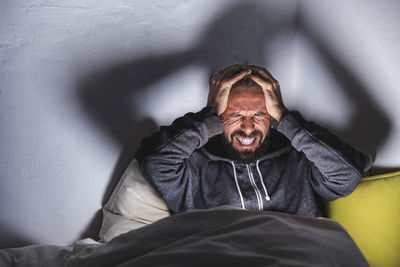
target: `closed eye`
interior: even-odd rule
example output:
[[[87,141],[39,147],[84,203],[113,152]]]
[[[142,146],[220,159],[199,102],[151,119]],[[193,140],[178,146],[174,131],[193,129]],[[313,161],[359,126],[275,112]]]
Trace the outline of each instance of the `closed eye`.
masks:
[[[238,118],[242,116],[238,113],[233,113],[229,115],[229,117],[236,118]]]
[[[265,117],[266,115],[266,113],[262,112],[258,112],[260,113],[257,113],[253,116],[256,117]]]

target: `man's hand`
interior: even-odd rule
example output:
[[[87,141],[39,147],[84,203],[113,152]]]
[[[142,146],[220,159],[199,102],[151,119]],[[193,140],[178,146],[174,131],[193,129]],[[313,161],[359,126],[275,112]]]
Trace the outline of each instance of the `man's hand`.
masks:
[[[219,116],[226,110],[229,94],[233,85],[247,76],[251,74],[252,71],[249,69],[241,72],[237,74],[232,77],[233,73],[237,70],[238,66],[234,65],[232,68],[228,68],[222,72],[217,74],[210,82],[210,87],[207,106],[214,107],[216,111]]]
[[[275,120],[280,121],[284,112],[286,108],[283,103],[279,83],[266,69],[255,66],[251,66],[252,70],[252,75],[248,76],[251,79],[261,87],[264,93],[266,102],[267,111]]]

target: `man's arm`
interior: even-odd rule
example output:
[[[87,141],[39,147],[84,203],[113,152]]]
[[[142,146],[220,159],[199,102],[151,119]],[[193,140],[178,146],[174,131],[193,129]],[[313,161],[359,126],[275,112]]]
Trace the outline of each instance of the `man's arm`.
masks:
[[[189,113],[184,116],[177,119],[169,126],[164,126],[160,127],[160,131],[142,140],[140,148],[136,152],[135,156],[139,163],[142,172],[145,178],[155,186],[172,211],[177,212],[184,209],[194,208],[190,206],[185,206],[185,202],[190,204],[190,199],[194,198],[193,192],[196,192],[197,177],[196,171],[188,159],[192,155],[193,151],[205,145],[212,136],[223,132],[223,128],[221,120],[213,108],[207,107],[196,113]]]
[[[364,170],[371,160],[367,156],[341,141],[340,139],[325,129],[311,122],[305,121],[297,112],[287,112],[286,108],[283,104],[279,84],[269,72],[263,68],[254,66],[253,74],[248,77],[260,85],[263,89],[266,100],[267,110],[278,123],[277,130],[282,133],[290,140],[293,147],[297,150],[303,152],[306,157],[310,162],[311,167],[310,181],[315,191],[326,201],[330,201],[348,195],[353,191],[360,181]]]
[[[364,169],[370,164],[371,159],[362,153],[343,142],[333,134],[312,122],[305,121],[298,112],[287,112],[282,118],[278,125],[277,130],[282,133],[290,140],[293,147],[297,150],[303,152],[309,161],[311,166],[310,181],[315,191],[326,201],[331,201],[340,197],[344,197],[352,192],[361,180]]]

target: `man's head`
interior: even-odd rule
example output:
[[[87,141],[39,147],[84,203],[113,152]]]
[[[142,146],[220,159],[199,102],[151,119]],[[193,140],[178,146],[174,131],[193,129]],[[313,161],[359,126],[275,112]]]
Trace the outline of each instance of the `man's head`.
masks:
[[[261,87],[249,77],[245,77],[232,85],[229,95],[226,109],[221,115],[224,128],[224,134],[227,141],[241,161],[245,162],[249,162],[253,160],[258,150],[265,140],[268,133],[270,122],[270,116],[267,110],[264,93]],[[248,69],[252,69],[251,66],[243,65],[233,65],[230,70],[225,70],[225,74],[232,77],[242,71]]]

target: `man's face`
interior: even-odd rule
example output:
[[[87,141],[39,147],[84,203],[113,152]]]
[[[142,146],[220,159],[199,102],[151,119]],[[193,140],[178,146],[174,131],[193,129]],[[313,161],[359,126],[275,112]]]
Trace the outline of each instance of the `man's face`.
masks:
[[[221,115],[224,128],[224,133],[228,142],[233,148],[241,159],[245,161],[250,161],[254,158],[257,148],[259,148],[265,139],[270,125],[270,116],[267,111],[264,93],[261,88],[257,86],[247,88],[243,87],[237,87],[231,90],[228,101],[226,110]]]

